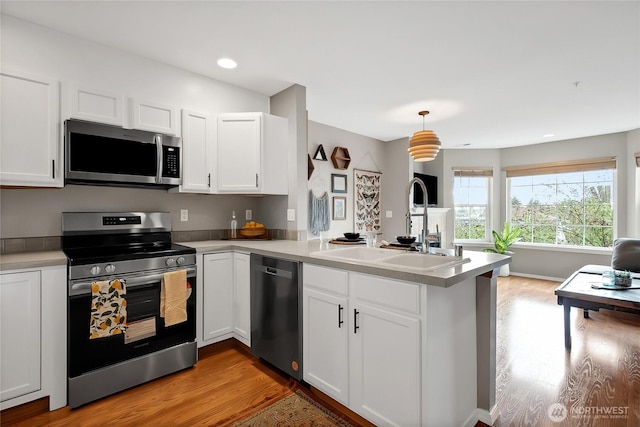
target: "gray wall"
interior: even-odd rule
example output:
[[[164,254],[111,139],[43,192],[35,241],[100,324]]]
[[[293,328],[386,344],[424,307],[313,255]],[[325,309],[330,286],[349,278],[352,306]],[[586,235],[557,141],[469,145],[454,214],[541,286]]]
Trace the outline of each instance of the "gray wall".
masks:
[[[389,174],[393,173],[395,165],[389,162],[385,153],[386,144],[381,141],[344,130],[312,121],[309,121],[308,126],[309,135],[308,154],[313,158],[318,146],[322,145],[327,157],[327,161],[313,160],[314,171],[305,187],[304,201],[308,203],[308,192],[315,185],[324,192],[328,192],[331,206],[333,196],[346,197],[346,220],[330,220],[329,237],[340,237],[345,232],[350,232],[354,230],[353,207],[353,185],[354,169],[382,172],[383,194],[381,206],[383,217],[385,206],[390,206],[385,197],[384,184]],[[347,169],[335,169],[330,158],[333,150],[337,145],[348,149],[351,161]],[[331,193],[331,178],[332,174],[347,175],[347,193]],[[309,231],[307,239],[317,239],[319,235],[312,235]],[[305,154],[304,165],[308,161]],[[383,221],[382,226],[383,233],[385,225]],[[306,217],[307,225],[310,220]],[[307,181],[305,173],[304,181]]]
[[[383,178],[382,188],[385,211],[391,211],[392,217],[390,218],[383,217],[384,233],[383,238],[390,242],[395,241],[395,236],[406,234],[406,214],[409,206],[407,186],[412,176],[413,162],[408,154],[407,149],[409,142],[409,138],[402,138],[397,140],[385,143],[384,155],[386,163],[393,166],[389,167]]]

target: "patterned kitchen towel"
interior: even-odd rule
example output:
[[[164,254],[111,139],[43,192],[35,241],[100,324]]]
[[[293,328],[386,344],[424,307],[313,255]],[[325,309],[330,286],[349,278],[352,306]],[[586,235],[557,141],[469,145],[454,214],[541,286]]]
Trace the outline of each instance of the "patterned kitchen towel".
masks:
[[[160,316],[165,319],[165,326],[170,326],[181,323],[187,320],[186,301],[188,297],[187,288],[188,284],[187,281],[186,270],[178,270],[164,273],[161,288],[160,311]]]
[[[92,283],[91,288],[92,294],[90,320],[90,339],[107,337],[123,333],[126,329],[126,288],[124,279],[116,279],[109,281],[100,281]]]

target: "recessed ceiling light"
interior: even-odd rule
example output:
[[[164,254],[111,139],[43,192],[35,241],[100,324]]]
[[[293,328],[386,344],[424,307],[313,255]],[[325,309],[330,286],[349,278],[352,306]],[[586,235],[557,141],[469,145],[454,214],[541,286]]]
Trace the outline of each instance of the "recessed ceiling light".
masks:
[[[237,67],[237,63],[233,60],[229,58],[220,58],[217,62],[218,65],[223,68],[228,69],[232,69]]]
[[[544,134],[543,137],[546,138],[555,136],[555,134],[551,133],[547,134]]]

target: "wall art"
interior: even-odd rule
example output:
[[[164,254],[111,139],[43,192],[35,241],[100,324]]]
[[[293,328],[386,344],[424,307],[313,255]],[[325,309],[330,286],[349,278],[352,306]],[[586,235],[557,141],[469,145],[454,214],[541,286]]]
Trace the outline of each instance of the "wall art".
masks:
[[[381,194],[381,173],[356,169],[354,172],[354,232],[374,232],[377,234],[381,234],[381,208],[380,204]]]

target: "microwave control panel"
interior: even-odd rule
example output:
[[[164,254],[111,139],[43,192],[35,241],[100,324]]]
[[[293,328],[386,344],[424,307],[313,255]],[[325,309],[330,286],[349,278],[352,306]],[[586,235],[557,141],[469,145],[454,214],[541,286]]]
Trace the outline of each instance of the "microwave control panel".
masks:
[[[163,153],[164,161],[162,177],[179,178],[180,176],[180,158],[179,153],[180,148],[172,146],[163,146]]]

